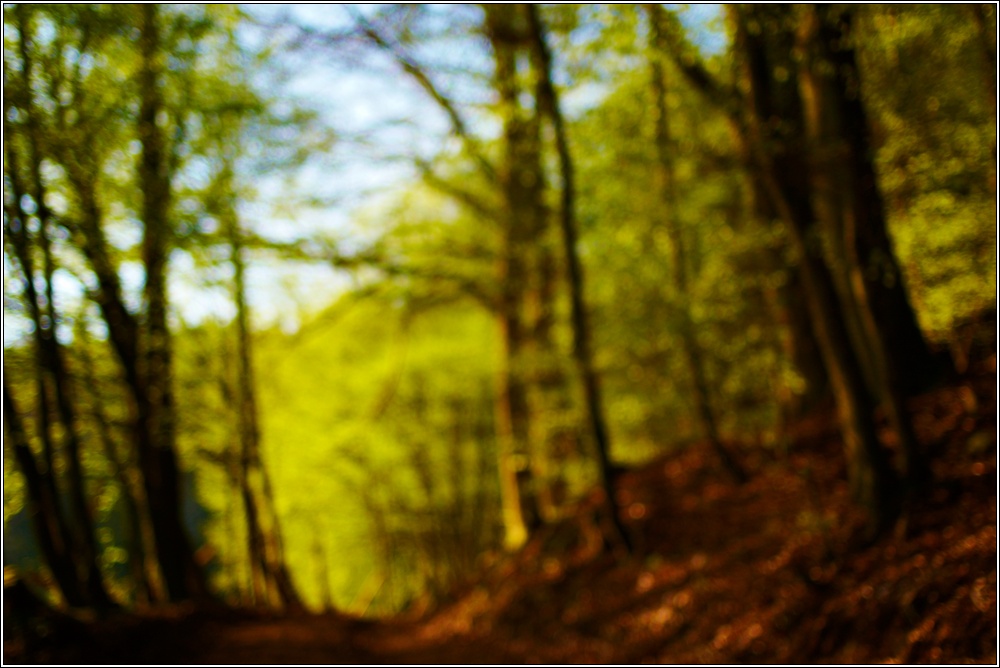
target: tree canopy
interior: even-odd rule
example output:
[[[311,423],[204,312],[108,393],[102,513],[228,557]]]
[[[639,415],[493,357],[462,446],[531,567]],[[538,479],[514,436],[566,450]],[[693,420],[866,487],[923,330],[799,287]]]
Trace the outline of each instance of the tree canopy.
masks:
[[[53,606],[106,610],[191,601],[291,611],[310,609],[380,616],[439,603],[555,523],[581,512],[603,550],[617,559],[644,558],[622,499],[622,472],[666,453],[705,452],[710,477],[737,486],[753,481],[762,460],[784,465],[804,419],[833,415],[846,486],[873,542],[899,529],[934,483],[935,443],[927,442],[914,399],[967,373],[996,337],[996,14],[992,5],[731,5],[724,8],[608,5],[314,6],[286,11],[230,5],[18,5],[4,6],[4,562]]]

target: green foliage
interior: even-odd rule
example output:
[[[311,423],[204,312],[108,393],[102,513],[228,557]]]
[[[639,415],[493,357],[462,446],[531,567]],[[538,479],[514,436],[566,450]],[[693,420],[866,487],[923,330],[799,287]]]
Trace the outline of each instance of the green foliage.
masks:
[[[447,515],[478,504],[495,505],[494,475],[483,475],[483,459],[492,472],[491,386],[495,355],[491,322],[470,305],[452,307],[445,312],[412,313],[405,305],[384,299],[356,302],[348,296],[292,337],[273,330],[259,339],[258,362],[266,462],[273,474],[291,564],[312,564],[319,540],[331,575],[332,601],[342,609],[355,603],[356,589],[375,565],[382,578],[393,576],[395,589],[381,593],[394,598],[375,605],[389,610],[423,590],[432,575],[417,572],[417,560],[430,549],[419,533],[439,531],[449,521],[466,532],[474,528]],[[305,586],[317,605],[324,592]],[[398,552],[386,552],[385,540],[398,541]],[[390,536],[380,535],[379,523],[388,524]],[[298,569],[299,577],[306,579],[308,570]]]
[[[970,6],[866,8],[858,38],[863,61],[862,77],[877,139],[882,143],[877,156],[890,222],[910,290],[924,328],[940,338],[959,320],[996,302],[996,128],[995,75],[996,47],[987,34],[978,30]]]
[[[784,243],[772,230],[762,229],[741,208],[742,191],[733,169],[736,164],[726,127],[719,115],[703,107],[694,92],[681,85],[678,73],[667,74],[675,82],[668,95],[679,205],[675,215],[685,240],[691,282],[687,296],[674,294],[671,278],[670,236],[663,227],[664,209],[653,178],[655,157],[647,65],[622,78],[601,105],[586,114],[574,127],[574,137],[585,138],[586,150],[578,150],[581,178],[581,216],[584,226],[585,258],[593,287],[590,302],[594,311],[599,353],[608,387],[609,414],[615,431],[628,446],[615,453],[623,459],[648,457],[650,442],[654,450],[698,437],[698,428],[692,417],[690,384],[679,337],[681,302],[690,303],[698,339],[707,354],[713,394],[726,426],[738,433],[774,423],[773,384],[788,366],[780,357],[763,295],[774,288],[775,272],[755,258]]]
[[[453,141],[434,157],[412,150],[420,177],[373,198],[315,238],[272,215],[282,211],[301,218],[328,194],[301,191],[302,173],[333,180],[316,161],[344,150],[317,112],[287,91],[272,42],[247,38],[247,18],[237,7],[212,5],[165,7],[164,118],[173,168],[171,287],[175,301],[172,324],[178,446],[194,500],[185,511],[216,591],[232,602],[248,602],[252,586],[239,481],[238,357],[231,251],[234,238],[246,249],[251,306],[259,303],[253,288],[305,259],[335,264],[352,288],[314,296],[323,307],[295,328],[258,327],[252,332],[264,466],[271,475],[287,564],[308,606],[389,613],[463,582],[501,542],[495,415],[502,354],[497,322],[502,193]],[[655,176],[657,162],[645,14],[634,6],[545,6],[576,169],[580,246],[596,353],[617,462],[636,462],[701,438],[682,341],[686,308],[703,352],[710,399],[724,437],[749,443],[780,428],[778,390],[801,391],[802,380],[783,351],[778,296],[792,259],[780,224],[755,220],[747,205],[747,180],[725,118],[685,84],[681,72],[665,62],[677,209],[668,213]],[[4,6],[5,151],[20,158],[38,150],[50,208],[58,322],[77,405],[86,487],[95,512],[102,568],[114,595],[130,603],[138,598],[126,514],[128,479],[137,475],[132,406],[97,307],[97,274],[80,223],[94,209],[131,313],[143,316],[140,218],[136,8],[124,5],[26,5],[30,40],[20,44],[15,9]],[[862,87],[895,248],[923,328],[942,340],[965,317],[996,303],[996,107],[988,64],[996,49],[963,5],[859,8],[854,36],[862,58]],[[519,364],[565,376],[556,392],[532,387],[535,492],[563,483],[572,502],[596,482],[571,363],[572,342],[562,256],[557,253],[551,348],[531,350]],[[383,14],[402,45],[433,60],[436,29],[475,56],[467,71],[441,71],[442,91],[458,98],[488,100],[478,10],[446,21],[433,10],[392,10]],[[37,369],[18,263],[5,243],[5,318],[20,331],[5,337],[5,369],[24,415],[33,453],[41,455]],[[40,568],[28,531],[24,480],[4,447],[4,524],[15,532],[8,560],[23,568]],[[494,104],[467,110],[483,156],[500,160]],[[543,133],[547,212],[555,222],[561,191],[549,135]],[[669,213],[684,243],[688,291],[674,288]],[[5,160],[5,222],[11,222],[13,179],[30,177],[25,159],[17,171]],[[707,70],[725,85],[734,69],[728,53],[707,56]],[[813,509],[801,515],[803,530],[827,531],[827,516]],[[65,453],[54,458],[58,476],[66,475]],[[556,249],[554,226],[538,238]],[[45,253],[33,246],[30,257],[40,266]],[[348,55],[356,44],[333,40]],[[572,445],[545,442],[554,433]]]

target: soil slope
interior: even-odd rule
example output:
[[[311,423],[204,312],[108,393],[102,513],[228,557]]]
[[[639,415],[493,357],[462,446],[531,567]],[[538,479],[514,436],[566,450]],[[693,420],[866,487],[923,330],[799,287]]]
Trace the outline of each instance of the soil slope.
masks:
[[[919,436],[933,456],[934,485],[915,503],[895,534],[866,546],[858,514],[848,504],[843,458],[832,419],[827,413],[797,426],[787,453],[765,456],[760,448],[743,447],[741,455],[754,477],[741,487],[729,482],[705,448],[695,446],[619,476],[616,499],[640,549],[640,556],[619,560],[601,547],[597,493],[582,502],[574,515],[545,528],[522,552],[498,560],[447,604],[419,618],[370,621],[335,615],[280,617],[251,611],[175,609],[90,622],[46,612],[15,628],[5,623],[4,662],[167,663],[639,663],[874,663],[997,663],[997,536],[996,355],[960,381],[912,401]]]

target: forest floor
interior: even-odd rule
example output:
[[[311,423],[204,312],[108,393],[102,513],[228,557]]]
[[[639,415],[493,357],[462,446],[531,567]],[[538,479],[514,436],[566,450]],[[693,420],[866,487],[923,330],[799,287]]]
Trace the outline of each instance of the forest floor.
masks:
[[[43,630],[30,637],[5,630],[4,663],[257,663],[466,664],[489,663],[997,663],[997,529],[996,354],[962,379],[912,401],[918,434],[933,458],[934,485],[916,501],[895,532],[872,545],[864,542],[861,517],[848,504],[843,457],[831,414],[819,414],[797,426],[789,450],[779,456],[746,446],[740,455],[754,476],[743,486],[728,481],[706,448],[692,447],[624,473],[618,478],[617,499],[640,550],[639,556],[620,560],[603,550],[595,521],[598,493],[583,501],[575,515],[546,527],[520,552],[497,561],[445,605],[420,617],[373,621],[330,614],[277,617],[248,611],[175,609],[88,622],[61,616],[35,625]]]

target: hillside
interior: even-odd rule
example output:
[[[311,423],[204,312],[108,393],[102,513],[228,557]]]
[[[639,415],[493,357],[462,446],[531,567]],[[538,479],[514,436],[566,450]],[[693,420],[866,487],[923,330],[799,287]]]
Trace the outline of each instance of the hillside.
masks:
[[[597,494],[581,503],[575,515],[545,529],[517,554],[496,561],[447,605],[425,614],[382,621],[350,619],[336,615],[277,617],[245,611],[175,609],[146,616],[131,615],[90,622],[43,613],[16,628],[5,613],[4,662],[167,663],[829,663],[996,663],[997,581],[996,487],[996,354],[962,380],[913,400],[919,436],[933,454],[935,482],[894,534],[870,546],[863,543],[859,516],[848,507],[843,462],[831,417],[820,415],[798,426],[788,454],[765,457],[747,446],[741,453],[755,476],[742,487],[725,481],[714,461],[698,446],[623,473],[617,482],[618,500],[642,554],[622,561],[603,551],[594,520]]]

